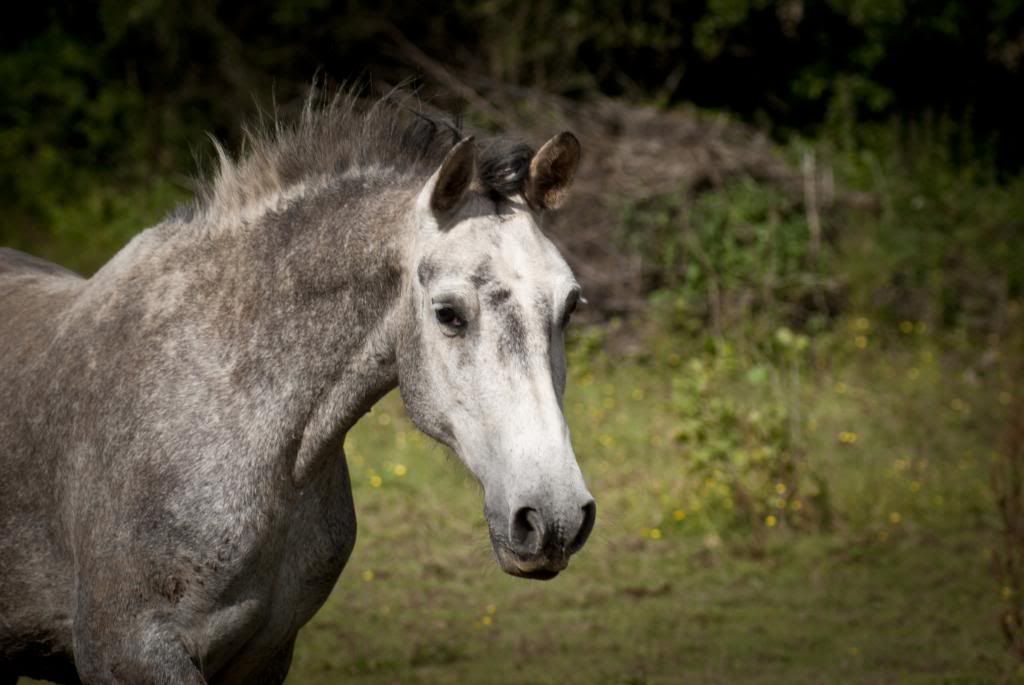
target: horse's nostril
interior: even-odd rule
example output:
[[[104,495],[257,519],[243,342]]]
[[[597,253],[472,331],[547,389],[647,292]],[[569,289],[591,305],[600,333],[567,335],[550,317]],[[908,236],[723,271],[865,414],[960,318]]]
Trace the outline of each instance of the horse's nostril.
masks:
[[[539,512],[533,508],[525,507],[518,509],[513,518],[511,534],[513,546],[518,553],[524,556],[531,556],[539,553],[544,539],[545,529],[543,520]]]
[[[569,547],[570,554],[574,554],[582,548],[586,542],[594,526],[596,517],[596,503],[592,500],[582,507],[583,511],[583,520],[579,530]]]

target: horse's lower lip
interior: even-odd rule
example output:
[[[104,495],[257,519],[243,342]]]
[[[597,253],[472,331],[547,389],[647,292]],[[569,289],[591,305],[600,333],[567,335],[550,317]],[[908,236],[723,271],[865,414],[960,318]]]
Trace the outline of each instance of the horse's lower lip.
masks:
[[[529,571],[524,571],[516,569],[518,570],[506,570],[506,572],[515,577],[533,580],[539,580],[544,581],[552,579],[559,575],[559,571],[540,569]]]
[[[549,580],[555,578],[564,567],[558,569],[540,566],[528,566],[525,568],[519,564],[514,562],[510,564],[499,564],[506,573],[515,577],[533,580]]]
[[[495,550],[498,564],[503,571],[515,577],[537,580],[549,580],[557,576],[568,564],[568,558],[554,559],[547,558],[533,559],[522,559],[503,546],[495,545]]]

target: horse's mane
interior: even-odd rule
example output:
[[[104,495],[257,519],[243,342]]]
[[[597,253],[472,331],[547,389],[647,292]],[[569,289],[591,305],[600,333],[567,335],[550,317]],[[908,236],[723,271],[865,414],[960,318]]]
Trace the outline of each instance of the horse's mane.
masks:
[[[350,90],[341,90],[328,97],[315,90],[307,98],[299,116],[293,122],[262,114],[256,124],[245,128],[241,152],[234,160],[215,139],[214,146],[220,162],[213,177],[199,182],[195,205],[176,213],[179,218],[194,217],[194,213],[223,215],[265,205],[270,199],[286,197],[293,189],[349,174],[382,176],[396,183],[424,180],[435,171],[453,146],[465,137],[460,118],[422,112],[417,100],[401,89],[369,103]],[[526,144],[501,138],[478,140],[477,182],[481,190],[500,200],[522,192],[533,150]]]

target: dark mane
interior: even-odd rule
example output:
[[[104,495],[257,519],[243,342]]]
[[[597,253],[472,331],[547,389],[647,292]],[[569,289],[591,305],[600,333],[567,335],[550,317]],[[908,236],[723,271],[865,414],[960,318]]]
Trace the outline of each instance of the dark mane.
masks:
[[[193,211],[179,211],[171,217],[183,219],[194,213],[219,214],[240,210],[305,183],[317,183],[341,175],[364,172],[386,177],[395,184],[423,181],[436,170],[452,147],[466,136],[459,118],[421,112],[413,97],[399,90],[370,103],[345,89],[328,98],[314,91],[307,99],[298,119],[289,123],[274,118],[246,128],[239,158],[233,160],[217,141],[213,141],[220,162],[213,178],[200,183]],[[523,190],[533,150],[526,144],[500,138],[485,138],[478,141],[478,186],[495,199],[508,199]]]

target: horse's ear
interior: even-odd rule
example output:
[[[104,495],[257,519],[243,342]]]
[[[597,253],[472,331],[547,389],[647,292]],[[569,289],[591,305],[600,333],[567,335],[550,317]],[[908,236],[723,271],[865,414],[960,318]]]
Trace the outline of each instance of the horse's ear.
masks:
[[[476,153],[472,137],[467,137],[455,145],[448,153],[438,169],[428,180],[420,194],[419,199],[420,206],[428,210],[436,219],[441,220],[459,207],[476,176]]]
[[[525,191],[525,196],[530,205],[537,209],[556,209],[564,203],[580,161],[581,147],[577,138],[571,133],[567,131],[558,134],[545,143],[531,160]]]

